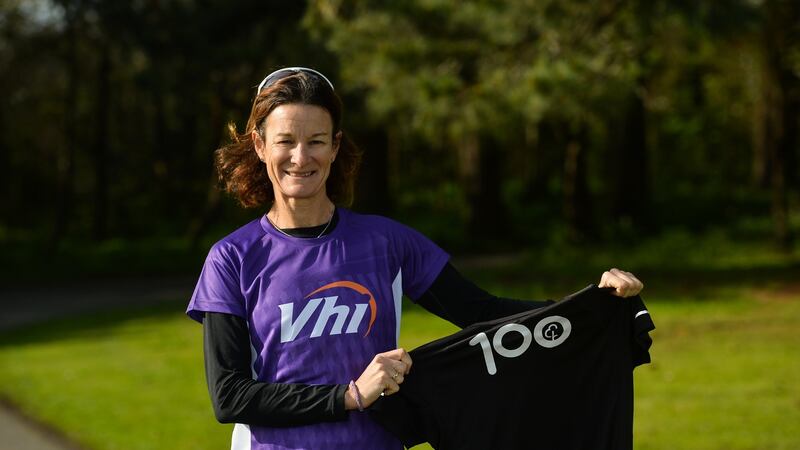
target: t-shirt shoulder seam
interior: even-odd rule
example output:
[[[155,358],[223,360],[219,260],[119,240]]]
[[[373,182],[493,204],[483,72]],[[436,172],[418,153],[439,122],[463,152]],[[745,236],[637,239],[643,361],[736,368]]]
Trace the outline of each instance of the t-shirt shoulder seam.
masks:
[[[214,243],[212,247],[219,247],[231,245],[247,244],[261,238],[266,233],[264,233],[260,223],[260,218],[257,218],[238,228],[232,232],[224,236]],[[254,233],[252,229],[256,229]]]

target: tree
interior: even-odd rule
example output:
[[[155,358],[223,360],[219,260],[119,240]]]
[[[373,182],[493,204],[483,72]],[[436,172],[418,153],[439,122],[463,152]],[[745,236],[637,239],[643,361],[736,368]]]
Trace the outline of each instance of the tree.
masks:
[[[583,153],[589,150],[588,143],[574,144],[589,135],[584,130],[596,125],[602,112],[599,102],[607,93],[609,83],[629,83],[628,43],[620,34],[621,2],[599,2],[595,8],[586,8],[582,2],[556,1],[483,2],[420,1],[375,4],[371,2],[318,0],[310,5],[306,22],[309,28],[324,37],[329,47],[344,62],[341,74],[348,88],[365,91],[367,107],[379,121],[409,132],[440,152],[444,159],[455,162],[461,186],[472,204],[471,227],[478,235],[488,235],[503,222],[501,186],[509,169],[506,161],[513,152],[532,153],[517,138],[547,117],[577,133],[562,146],[567,167],[576,167],[571,173],[568,202],[585,202],[585,181],[574,178],[586,176]],[[583,203],[566,208],[570,224],[585,230],[591,221],[581,214],[589,210]],[[450,162],[442,162],[444,173]]]
[[[764,142],[768,152],[770,172],[771,208],[775,229],[775,239],[780,248],[786,251],[791,251],[793,238],[789,221],[788,190],[791,182],[796,179],[797,164],[798,124],[800,117],[800,49],[800,7],[796,2],[781,0],[766,0],[763,4],[763,19],[762,26],[764,65],[764,102],[767,106],[764,111]]]

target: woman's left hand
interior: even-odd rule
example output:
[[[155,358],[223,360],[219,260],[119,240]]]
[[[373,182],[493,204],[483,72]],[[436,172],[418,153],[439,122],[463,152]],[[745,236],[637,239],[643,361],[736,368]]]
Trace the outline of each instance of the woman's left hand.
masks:
[[[629,297],[637,295],[643,289],[643,285],[641,281],[635,277],[632,273],[623,271],[616,268],[613,268],[603,273],[598,287],[613,287],[616,289],[611,294],[621,297]]]

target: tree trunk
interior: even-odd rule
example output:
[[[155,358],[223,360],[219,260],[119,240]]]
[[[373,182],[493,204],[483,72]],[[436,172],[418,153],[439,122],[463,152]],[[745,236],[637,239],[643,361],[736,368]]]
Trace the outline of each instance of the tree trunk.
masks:
[[[188,85],[180,87],[180,94],[179,101],[181,105],[180,109],[181,119],[181,127],[179,131],[180,136],[175,141],[180,143],[174,164],[179,164],[178,170],[173,170],[176,180],[182,180],[172,191],[184,198],[191,198],[196,194],[193,183],[187,182],[196,175],[194,164],[196,150],[198,146],[198,127],[200,102],[196,94],[202,90],[198,87]],[[185,74],[188,78],[192,74]],[[184,208],[180,208],[182,213]]]
[[[166,83],[160,69],[156,67],[153,72],[154,79],[152,96],[154,104],[153,128],[154,132],[153,164],[152,168],[157,191],[150,191],[150,195],[158,199],[158,209],[166,214],[171,214],[174,197],[172,190],[171,170],[172,166],[171,156],[172,150],[168,134],[169,130],[167,122],[167,99],[168,91],[164,85]],[[157,62],[153,63],[157,65],[161,63]]]
[[[787,164],[792,159],[795,149],[798,117],[791,93],[793,84],[798,84],[787,60],[790,42],[784,32],[797,14],[791,5],[785,11],[785,5],[769,1],[765,3],[766,13],[763,31],[763,41],[765,58],[764,71],[764,102],[767,107],[765,130],[765,144],[770,156],[771,213],[773,221],[774,239],[778,247],[784,251],[791,251],[793,238],[790,226],[787,175],[790,169]]]
[[[470,212],[468,222],[469,235],[473,238],[480,239],[482,249],[488,249],[501,242],[505,237],[497,233],[507,225],[507,212],[501,195],[505,155],[503,151],[497,149],[497,143],[489,139],[482,139],[476,134],[470,134],[465,137],[459,146],[458,161],[461,183],[470,206]]]
[[[751,169],[751,179],[753,186],[766,189],[770,184],[769,176],[770,172],[769,166],[771,155],[767,146],[766,129],[769,121],[767,117],[768,111],[768,96],[764,94],[767,83],[764,68],[760,70],[748,71],[747,76],[751,78],[750,84],[755,92],[753,94],[753,104],[751,125],[752,129],[751,134],[753,151]],[[755,67],[764,67],[764,58],[759,54],[760,49],[756,48],[757,60]]]
[[[108,128],[110,97],[110,75],[111,67],[110,50],[107,42],[100,42],[100,61],[97,74],[98,80],[96,96],[95,119],[96,124],[94,148],[92,153],[95,177],[94,196],[93,236],[95,240],[102,240],[107,238],[109,186],[108,179],[108,149],[109,145],[108,134]]]
[[[203,235],[218,216],[222,205],[222,196],[218,184],[218,175],[214,167],[214,153],[210,153],[212,157],[208,158],[206,167],[212,166],[208,179],[206,201],[202,214],[193,218],[190,222],[187,232],[189,239],[191,249],[196,249]],[[217,149],[223,143],[223,130],[225,130],[221,101],[224,97],[224,83],[220,83],[217,87],[217,94],[216,99],[211,101],[209,112],[209,123],[214,125],[214,131],[208,143],[208,148],[212,148]]]
[[[66,43],[67,89],[64,101],[65,121],[65,138],[64,147],[57,153],[57,176],[58,176],[54,222],[48,246],[48,252],[53,253],[57,251],[61,241],[67,233],[73,210],[75,167],[75,154],[77,150],[78,94],[79,61],[77,55],[77,12],[68,8],[66,36]]]
[[[585,124],[581,124],[578,130],[570,134],[570,138],[566,146],[564,167],[563,198],[563,211],[567,228],[567,237],[570,242],[579,243],[591,237],[595,237],[591,197],[588,186],[587,177],[586,149],[588,142],[588,132]]]
[[[624,119],[618,131],[618,138],[610,142],[619,142],[619,147],[610,149],[611,178],[614,184],[612,209],[618,221],[640,228],[649,225],[647,205],[649,200],[648,169],[646,134],[646,110],[642,96],[638,93],[632,91],[629,96],[625,111]]]
[[[399,182],[405,175],[402,152],[403,148],[403,131],[397,127],[390,127],[385,129],[387,138],[386,145],[387,171],[387,188],[389,193],[390,203],[389,211],[394,211],[398,204],[397,197]]]
[[[474,211],[478,213],[472,217],[474,229],[478,235],[497,237],[498,241],[506,240],[507,236],[500,235],[498,231],[508,227],[508,213],[502,196],[507,153],[501,149],[502,145],[493,139],[484,140],[479,152],[479,189]]]
[[[391,144],[387,133],[383,129],[373,128],[359,134],[355,141],[364,153],[363,162],[355,188],[354,203],[361,209],[379,214],[388,214],[393,210],[393,206],[389,188],[389,148]]]
[[[4,224],[8,226],[11,224],[12,211],[14,210],[15,206],[11,197],[12,184],[16,182],[17,176],[9,171],[10,163],[9,147],[6,141],[7,130],[5,109],[5,105],[0,104],[0,173],[7,174],[0,183],[0,224]]]
[[[529,204],[548,201],[550,192],[548,186],[551,177],[555,174],[561,175],[564,163],[563,158],[555,152],[548,149],[561,148],[566,148],[568,137],[564,124],[555,120],[542,120],[537,125],[526,130],[526,144],[529,148],[529,155],[525,163],[531,167],[525,186],[523,200]]]
[[[202,213],[199,217],[195,217],[190,223],[187,233],[189,240],[189,247],[193,250],[197,249],[203,235],[218,216],[221,210],[222,202],[222,198],[220,190],[218,187],[218,181],[216,171],[212,171],[209,180],[205,207],[203,209]]]

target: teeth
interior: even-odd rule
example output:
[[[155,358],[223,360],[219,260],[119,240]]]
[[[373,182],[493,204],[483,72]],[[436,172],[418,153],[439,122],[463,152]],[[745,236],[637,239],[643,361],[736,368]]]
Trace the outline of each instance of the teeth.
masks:
[[[309,176],[314,172],[312,171],[308,172],[285,172],[291,176],[298,177],[305,177]]]

